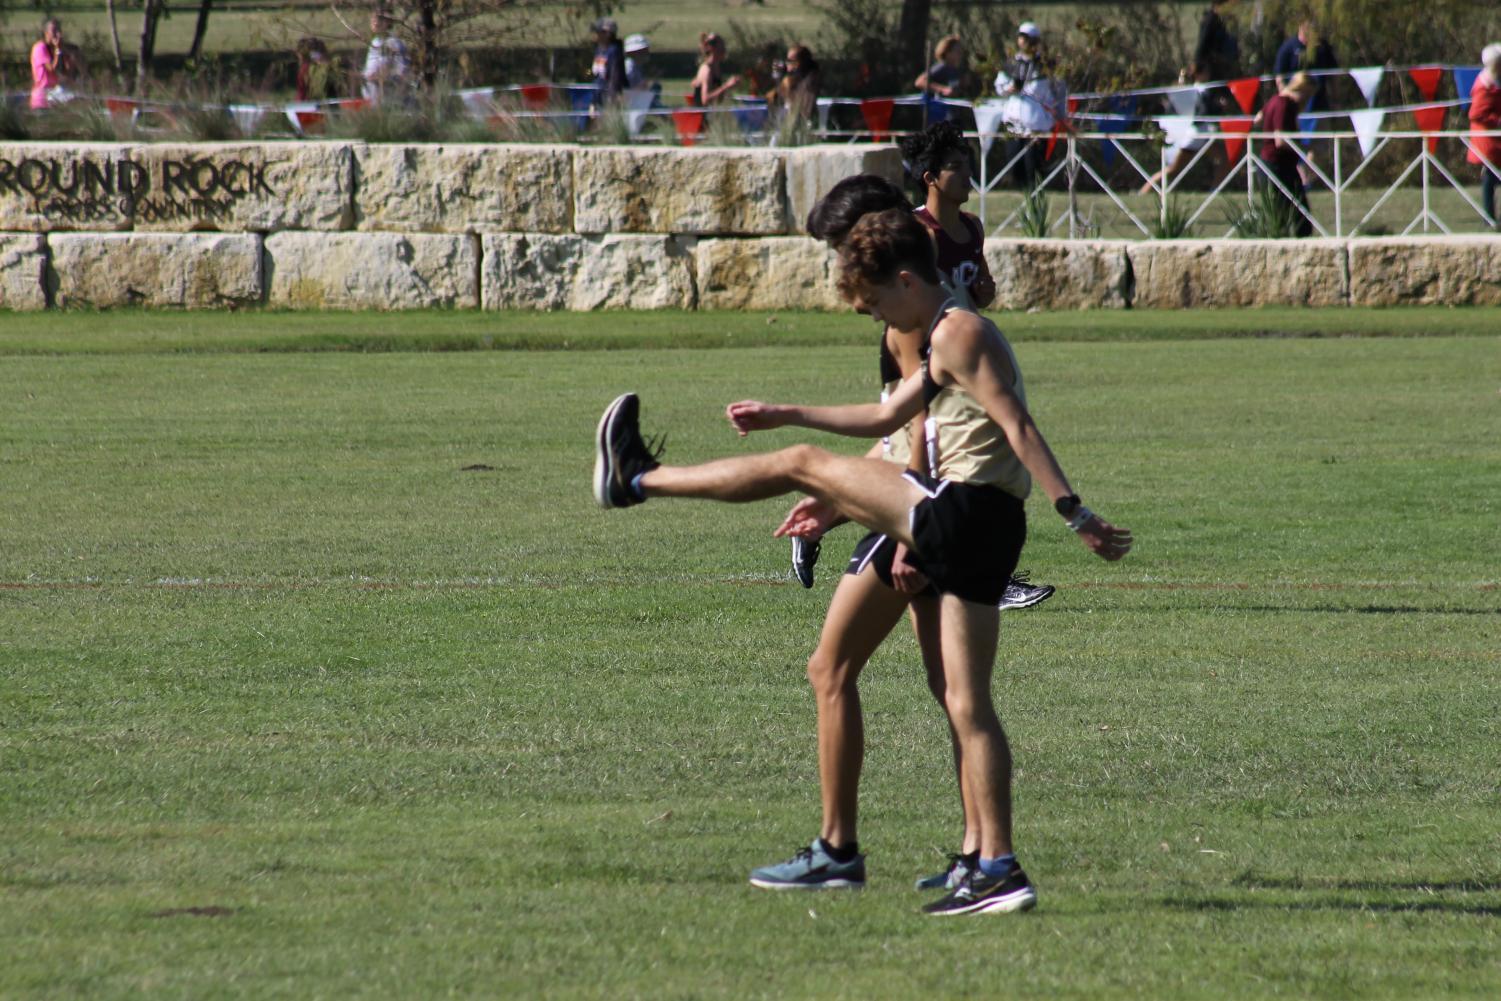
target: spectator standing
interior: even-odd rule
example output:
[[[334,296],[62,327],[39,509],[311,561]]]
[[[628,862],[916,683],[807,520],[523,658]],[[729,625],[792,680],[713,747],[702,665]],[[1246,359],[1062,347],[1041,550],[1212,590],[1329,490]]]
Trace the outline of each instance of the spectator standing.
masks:
[[[1196,94],[1192,132],[1188,133],[1171,147],[1172,157],[1163,168],[1152,175],[1139,189],[1139,193],[1144,195],[1153,191],[1159,183],[1163,184],[1189,164],[1196,153],[1209,143],[1210,139],[1205,133],[1218,132],[1217,118],[1223,115],[1224,110],[1216,99],[1217,95],[1223,92],[1223,88],[1207,88],[1199,86]],[[1187,70],[1180,72],[1179,84],[1188,84],[1188,74]],[[1195,84],[1205,83],[1204,72],[1200,67]]]
[[[647,72],[650,56],[650,41],[644,34],[633,34],[624,39],[624,70],[627,89],[646,89],[650,82]]]
[[[297,41],[298,66],[296,80],[296,93],[298,101],[322,101],[342,96],[339,69],[331,57],[325,43],[319,37],[305,36]]]
[[[382,104],[388,97],[404,101],[410,82],[410,60],[404,43],[392,33],[393,22],[390,16],[382,11],[372,13],[370,24],[372,36],[364,67],[363,96],[373,104]]]
[[[1307,73],[1297,72],[1274,97],[1268,100],[1258,115],[1259,131],[1266,133],[1259,151],[1260,158],[1286,191],[1273,187],[1278,196],[1286,200],[1291,192],[1290,203],[1295,214],[1295,234],[1300,237],[1310,236],[1313,225],[1306,212],[1309,208],[1307,193],[1299,172],[1301,160],[1293,148],[1294,137],[1298,132],[1298,118],[1302,105],[1311,97],[1315,85]]]
[[[1190,73],[1197,79],[1202,71],[1204,80],[1223,81],[1237,78],[1241,76],[1238,38],[1231,30],[1224,17],[1237,0],[1212,0],[1202,18]]]
[[[820,90],[820,68],[807,45],[798,44],[788,50],[782,73],[775,88],[766,95],[769,106],[780,106],[788,114],[810,120],[816,108]]]
[[[50,95],[61,85],[60,63],[63,57],[63,36],[60,20],[48,19],[44,24],[41,39],[35,43],[31,50],[30,58],[33,83],[30,95],[29,107],[34,110],[46,109]]]
[[[708,32],[700,35],[700,49],[701,61],[698,71],[691,84],[691,102],[697,106],[705,107],[718,103],[741,82],[739,75],[725,76],[727,49],[724,40],[716,33]]]
[[[1019,157],[1017,165],[1024,190],[1032,191],[1041,168],[1042,154],[1033,136],[1049,133],[1065,112],[1066,94],[1062,82],[1051,77],[1051,61],[1044,54],[1041,30],[1031,21],[1019,25],[1016,54],[1004,63],[994,82],[995,93],[1007,101],[1001,119],[1008,130],[1024,134],[1007,142],[1005,155],[1008,163]]]
[[[598,107],[617,103],[627,84],[626,78],[624,45],[618,37],[618,25],[614,19],[606,17],[597,20],[590,26],[595,38],[595,49],[591,72],[598,91],[596,102]]]
[[[1305,20],[1300,23],[1294,36],[1285,40],[1279,48],[1274,61],[1274,72],[1277,88],[1282,90],[1295,73],[1337,69],[1338,62],[1331,44],[1319,34],[1313,21]],[[1329,110],[1327,79],[1324,75],[1313,75],[1315,90],[1304,110],[1309,113]]]
[[[1501,130],[1501,43],[1492,43],[1484,48],[1481,54],[1483,68],[1472,87],[1468,115],[1471,126],[1472,136],[1467,159],[1471,163],[1480,165],[1482,205],[1489,223],[1493,229],[1497,227],[1495,198],[1498,181],[1494,171],[1501,170],[1501,137],[1479,134],[1488,131]]]
[[[966,71],[966,52],[961,39],[956,35],[949,35],[939,40],[935,48],[935,61],[926,72],[918,76],[914,85],[919,89],[939,97],[954,98],[960,95]]]

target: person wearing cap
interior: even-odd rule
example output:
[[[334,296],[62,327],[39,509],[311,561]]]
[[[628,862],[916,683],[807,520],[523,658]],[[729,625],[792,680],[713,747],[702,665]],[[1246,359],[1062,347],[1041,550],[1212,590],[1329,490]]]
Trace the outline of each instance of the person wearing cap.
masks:
[[[597,19],[591,26],[596,44],[591,73],[598,90],[597,105],[602,106],[615,103],[626,86],[625,53],[624,46],[618,37],[618,25],[614,19],[606,17]]]
[[[638,33],[628,36],[624,42],[624,70],[627,87],[631,89],[645,89],[648,85],[648,79],[646,75],[646,69],[650,54],[650,42],[646,36]]]
[[[1481,186],[1482,204],[1488,224],[1497,229],[1495,198],[1498,182],[1497,171],[1501,171],[1501,137],[1483,134],[1501,130],[1501,42],[1486,45],[1481,54],[1482,72],[1478,74],[1470,92],[1470,106],[1468,112],[1472,135],[1467,156],[1468,162],[1481,166]]]
[[[1043,55],[1042,34],[1036,23],[1028,21],[1018,27],[1016,55],[1004,62],[994,81],[995,93],[1008,101],[1002,120],[1009,131],[1031,135],[1048,134],[1062,115],[1061,110],[1066,103],[1066,94],[1061,94],[1061,84],[1050,78],[1051,62]],[[1041,168],[1042,152],[1035,140],[1022,136],[1007,143],[1006,162],[1015,161],[1024,190],[1031,191]]]

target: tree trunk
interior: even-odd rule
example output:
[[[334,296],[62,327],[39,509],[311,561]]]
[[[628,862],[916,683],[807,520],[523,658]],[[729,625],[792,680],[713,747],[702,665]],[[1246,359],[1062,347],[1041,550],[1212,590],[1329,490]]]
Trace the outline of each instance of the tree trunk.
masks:
[[[144,0],[142,24],[138,55],[136,89],[138,96],[144,95],[153,62],[157,27],[161,13],[164,0]]]
[[[927,69],[926,41],[931,11],[931,0],[903,0],[897,34],[897,58],[899,74],[905,84]]]
[[[115,8],[115,0],[106,0],[106,5],[110,26],[115,72],[123,73],[123,62],[118,25]]]
[[[439,34],[436,17],[437,0],[420,0],[419,5],[420,19],[418,33],[418,75],[424,85],[431,87],[435,80],[437,71]]]
[[[199,59],[201,55],[202,45],[207,27],[212,0],[201,0],[193,38],[189,53],[189,58],[195,61]]]

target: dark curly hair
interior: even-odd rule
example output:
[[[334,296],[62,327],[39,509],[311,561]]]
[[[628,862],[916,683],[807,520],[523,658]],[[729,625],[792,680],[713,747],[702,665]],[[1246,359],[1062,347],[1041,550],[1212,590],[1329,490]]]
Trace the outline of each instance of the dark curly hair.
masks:
[[[888,283],[902,270],[910,271],[931,285],[939,282],[933,241],[926,227],[907,209],[889,209],[861,217],[840,246],[838,288],[846,300],[852,300],[861,284],[880,285]]]
[[[872,174],[859,174],[841,180],[822,198],[815,205],[807,217],[806,228],[811,236],[838,247],[863,215],[893,209],[912,210],[912,206],[900,187],[884,177]]]
[[[972,155],[969,145],[959,128],[949,120],[932,124],[920,132],[903,137],[900,144],[904,165],[915,182],[925,188],[924,175],[929,173],[937,175],[948,161],[957,153],[969,160]]]

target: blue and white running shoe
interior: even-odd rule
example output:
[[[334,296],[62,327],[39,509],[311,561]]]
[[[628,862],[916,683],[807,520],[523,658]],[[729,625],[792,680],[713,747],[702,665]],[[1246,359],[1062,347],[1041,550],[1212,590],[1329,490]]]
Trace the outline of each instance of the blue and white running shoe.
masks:
[[[785,862],[756,869],[750,875],[750,884],[767,889],[798,889],[863,888],[865,884],[865,857],[858,854],[848,862],[838,862],[828,852],[826,843],[820,838]]]

